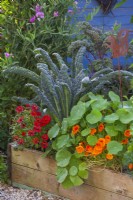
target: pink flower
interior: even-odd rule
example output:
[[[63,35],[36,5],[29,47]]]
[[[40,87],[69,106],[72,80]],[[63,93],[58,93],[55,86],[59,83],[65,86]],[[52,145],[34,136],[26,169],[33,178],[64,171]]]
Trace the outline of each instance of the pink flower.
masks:
[[[30,23],[34,23],[36,19],[36,16],[32,16],[29,21]]]
[[[37,12],[36,15],[37,18],[44,18],[44,13],[42,12]]]
[[[73,13],[73,10],[71,9],[70,8],[67,12],[71,14]]]
[[[12,55],[10,53],[6,52],[4,54],[6,58],[8,58]]]
[[[53,15],[54,17],[58,17],[59,15],[58,11],[54,11]]]
[[[35,8],[35,11],[36,13],[41,11],[41,6],[40,6],[37,4]]]

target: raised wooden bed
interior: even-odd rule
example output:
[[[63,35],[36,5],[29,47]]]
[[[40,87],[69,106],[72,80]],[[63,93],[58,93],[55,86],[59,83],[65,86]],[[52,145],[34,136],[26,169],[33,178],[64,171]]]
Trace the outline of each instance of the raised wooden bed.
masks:
[[[25,149],[22,151],[18,150],[14,150],[11,144],[9,149],[10,155],[10,165],[11,179],[12,185],[19,185],[19,184],[27,186],[45,191],[61,196],[65,197],[72,200],[125,200],[129,200],[133,199],[133,178],[125,174],[115,173],[109,170],[105,169],[99,169],[90,171],[90,175],[87,181],[81,186],[77,187],[67,190],[63,189],[61,185],[57,182],[56,177],[56,165],[54,160],[50,158],[43,158],[41,152]]]

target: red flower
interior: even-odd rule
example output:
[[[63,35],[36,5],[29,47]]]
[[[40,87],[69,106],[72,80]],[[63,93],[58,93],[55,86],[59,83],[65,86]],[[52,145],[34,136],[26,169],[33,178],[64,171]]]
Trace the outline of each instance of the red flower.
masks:
[[[24,144],[24,139],[21,138],[16,142],[20,145]]]
[[[30,115],[34,117],[41,116],[41,112],[39,112],[32,110],[30,114],[32,114]]]
[[[47,134],[43,134],[42,137],[43,140],[47,141],[49,138]]]
[[[13,141],[16,141],[20,138],[16,135],[13,136]]]
[[[41,126],[41,119],[40,118],[36,118],[36,120],[34,122],[34,126],[38,126],[36,127]]]
[[[21,113],[24,109],[24,107],[22,106],[17,106],[16,111],[17,113]]]
[[[41,127],[39,126],[34,126],[34,130],[33,128],[34,132],[38,132],[39,134],[41,131]]]
[[[28,108],[30,108],[32,106],[29,104],[24,105]]]
[[[32,112],[33,111],[37,111],[39,109],[37,105],[31,105]]]
[[[22,132],[22,134],[21,132],[22,136],[26,136],[26,132]]]
[[[33,138],[32,142],[35,144],[38,144],[39,143],[39,139],[36,137],[37,138]]]
[[[24,118],[23,116],[22,116],[18,118],[17,123],[22,123],[22,122]]]
[[[27,125],[22,123],[21,126],[21,128],[25,128],[26,126]]]
[[[33,130],[29,130],[28,133],[29,136],[34,136],[35,135],[35,131]]]
[[[42,148],[45,149],[48,147],[48,143],[46,142],[42,142],[41,145]]]
[[[41,120],[41,126],[45,126],[51,122],[51,118],[50,115],[44,115]]]

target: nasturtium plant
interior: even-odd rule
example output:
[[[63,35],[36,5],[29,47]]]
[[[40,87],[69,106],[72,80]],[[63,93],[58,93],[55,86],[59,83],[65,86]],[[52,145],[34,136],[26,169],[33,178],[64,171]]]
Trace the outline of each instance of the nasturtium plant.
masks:
[[[59,124],[55,124],[48,133],[49,137],[51,138],[53,147],[56,152],[56,156],[55,157],[57,165],[57,178],[58,182],[62,184],[64,188],[70,188],[74,186],[78,186],[84,183],[84,180],[88,178],[89,174],[88,170],[91,166],[96,165],[103,165],[108,166],[113,168],[116,165],[124,163],[124,168],[127,167],[125,162],[129,157],[129,152],[133,152],[133,145],[131,145],[133,140],[133,105],[132,98],[127,100],[126,102],[121,102],[119,96],[114,93],[115,92],[109,91],[109,98],[107,99],[100,95],[96,95],[92,93],[88,93],[88,100],[81,101],[76,104],[72,109],[69,117],[63,119],[61,126]],[[127,162],[127,164],[130,164],[130,170],[132,164]],[[129,158],[129,162],[132,160]]]

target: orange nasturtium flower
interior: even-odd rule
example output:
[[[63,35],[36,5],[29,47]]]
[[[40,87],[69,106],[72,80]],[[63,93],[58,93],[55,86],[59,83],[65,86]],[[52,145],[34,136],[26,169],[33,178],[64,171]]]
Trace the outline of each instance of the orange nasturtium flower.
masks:
[[[91,153],[93,149],[93,147],[89,145],[87,145],[85,150],[87,151],[85,152]]]
[[[124,134],[125,137],[130,137],[131,135],[131,131],[129,129],[125,131]]]
[[[78,133],[80,130],[80,126],[78,125],[74,125],[72,128],[72,134],[74,134],[74,135]]]
[[[85,151],[84,147],[79,145],[79,146],[76,147],[77,154],[78,152],[79,154],[84,152]]]
[[[94,128],[91,128],[91,130],[90,134],[93,135],[98,131]]]
[[[97,143],[99,143],[103,146],[101,147],[105,147],[105,143],[106,145],[105,140],[104,138],[99,138]]]
[[[128,167],[131,171],[133,168],[133,164],[131,162],[128,166]]]
[[[98,127],[98,131],[101,132],[104,130],[104,124],[102,123],[100,123]]]
[[[107,144],[111,141],[111,137],[108,135],[106,135],[105,138],[105,144]]]
[[[128,138],[124,139],[120,142],[123,144],[127,144],[128,143],[128,139],[126,139]]]
[[[113,155],[108,153],[107,155],[106,153],[106,159],[111,160],[113,159]]]
[[[93,149],[92,154],[92,156],[96,156],[102,153],[102,149],[97,150],[99,149],[95,146]]]

